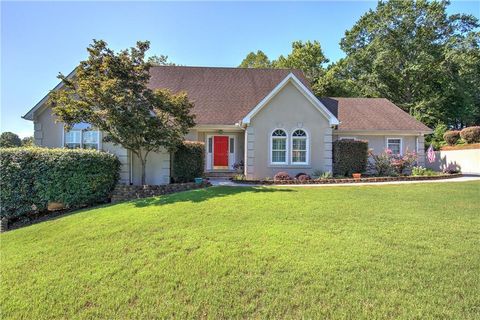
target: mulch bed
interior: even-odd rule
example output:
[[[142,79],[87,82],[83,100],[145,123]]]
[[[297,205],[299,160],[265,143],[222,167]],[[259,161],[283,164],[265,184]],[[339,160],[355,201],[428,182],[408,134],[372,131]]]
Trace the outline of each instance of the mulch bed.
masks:
[[[411,176],[389,177],[366,177],[358,179],[348,178],[334,179],[336,178],[328,179],[314,179],[305,181],[293,180],[280,181],[268,180],[235,180],[233,179],[231,180],[237,183],[254,184],[277,185],[302,184],[328,184],[351,183],[374,183],[378,182],[401,181],[411,181],[434,180],[440,180],[460,177],[462,176],[461,172],[456,174],[445,174],[433,176]]]
[[[475,143],[477,144],[468,144],[449,146],[444,146],[439,149],[442,151],[455,150],[459,150],[476,149],[480,149],[480,143]]]

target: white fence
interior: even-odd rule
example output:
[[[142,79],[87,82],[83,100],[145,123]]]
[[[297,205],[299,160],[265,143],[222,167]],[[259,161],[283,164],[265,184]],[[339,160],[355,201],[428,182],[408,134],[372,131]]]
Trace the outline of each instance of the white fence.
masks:
[[[460,169],[462,173],[467,174],[476,174],[480,175],[480,149],[463,149],[459,150],[444,150],[435,152],[436,158],[433,163],[429,163],[427,158],[425,162],[426,167],[437,171],[441,171],[450,166],[455,166]]]

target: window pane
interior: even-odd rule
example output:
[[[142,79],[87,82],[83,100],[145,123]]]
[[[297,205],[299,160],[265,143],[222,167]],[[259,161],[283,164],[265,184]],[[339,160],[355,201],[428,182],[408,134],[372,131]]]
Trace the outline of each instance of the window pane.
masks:
[[[280,129],[276,130],[272,133],[272,136],[286,136],[286,135],[285,131],[284,131]]]
[[[295,162],[299,162],[303,163],[306,162],[306,151],[292,151],[292,162],[297,163]]]
[[[286,139],[280,138],[276,138],[272,139],[272,150],[286,150]]]
[[[387,148],[391,150],[393,154],[400,154],[401,152],[400,148],[401,144],[401,140],[399,139],[388,139]]]
[[[294,137],[306,137],[306,133],[302,130],[296,130],[293,134]]]
[[[230,138],[230,139],[229,145],[230,153],[234,153],[234,138]]]
[[[65,147],[72,149],[80,148],[81,147],[80,140],[81,135],[81,131],[75,130],[71,130],[73,131],[66,132],[65,135]]]
[[[212,138],[210,138],[212,137],[208,138],[208,153],[212,153]]]
[[[293,139],[293,150],[306,150],[306,139]]]
[[[88,149],[98,149],[98,131],[83,131],[82,137],[83,139],[83,148]]]
[[[272,162],[286,162],[286,152],[284,151],[272,151]]]

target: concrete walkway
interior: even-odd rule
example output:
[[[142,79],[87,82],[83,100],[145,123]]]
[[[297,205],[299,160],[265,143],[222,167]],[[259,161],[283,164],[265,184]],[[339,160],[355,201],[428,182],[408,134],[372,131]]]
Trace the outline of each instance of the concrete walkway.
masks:
[[[432,180],[403,181],[376,182],[347,183],[327,184],[298,184],[276,185],[270,185],[248,184],[237,183],[230,180],[224,179],[210,179],[211,184],[214,186],[223,186],[246,187],[258,186],[275,187],[326,187],[349,186],[367,186],[401,184],[409,184],[432,183],[461,182],[470,181],[480,181],[480,176],[467,176],[469,175],[460,177],[448,179]]]

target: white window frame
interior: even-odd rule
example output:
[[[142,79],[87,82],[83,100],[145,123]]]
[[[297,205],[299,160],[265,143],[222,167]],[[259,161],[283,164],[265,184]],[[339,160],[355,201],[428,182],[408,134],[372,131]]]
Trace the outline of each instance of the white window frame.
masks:
[[[292,130],[291,137],[291,141],[290,156],[290,160],[292,165],[308,165],[310,161],[309,162],[310,156],[310,142],[309,135],[308,131],[303,128],[294,128],[296,129]],[[293,159],[293,140],[295,139],[304,139],[306,143],[306,155],[305,162],[294,162]],[[306,136],[304,137],[294,137],[293,134],[298,130],[300,130],[304,132]]]
[[[63,148],[67,148],[66,145],[67,144],[66,139],[66,134],[71,131],[76,131],[80,132],[80,149],[83,149],[83,134],[86,129],[74,129],[67,131],[64,127],[63,131],[63,135],[62,139],[63,144]],[[97,146],[96,150],[101,150],[101,138],[100,131],[96,129],[93,129],[88,131],[93,131],[97,133]]]
[[[400,151],[399,155],[403,155],[403,138],[397,137],[387,137],[386,140],[386,149],[392,150],[389,147],[389,140],[399,140],[400,142]]]
[[[269,144],[269,160],[270,165],[288,165],[289,153],[289,135],[286,129],[282,128],[276,128],[270,132],[269,139],[270,143]],[[273,162],[273,139],[285,139],[285,162]],[[274,137],[273,134],[276,130],[281,130],[285,133],[285,137],[277,137],[279,136]]]
[[[73,129],[68,131],[64,130],[64,135],[63,140],[64,142],[63,147],[65,148],[69,148],[66,146],[69,142],[68,143],[66,139],[67,139],[67,134],[73,132],[78,132],[79,134],[79,140],[78,145],[79,143],[79,149],[82,149],[82,130],[77,129]]]

